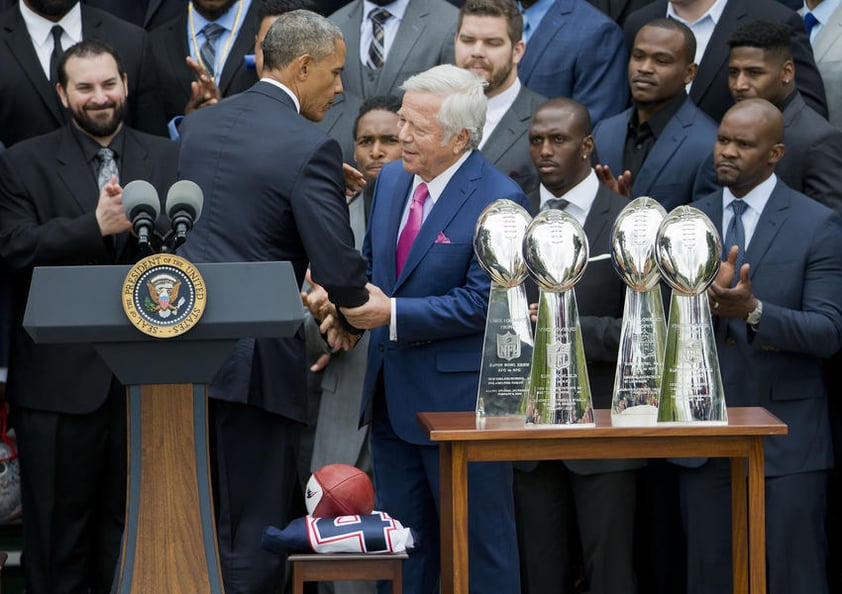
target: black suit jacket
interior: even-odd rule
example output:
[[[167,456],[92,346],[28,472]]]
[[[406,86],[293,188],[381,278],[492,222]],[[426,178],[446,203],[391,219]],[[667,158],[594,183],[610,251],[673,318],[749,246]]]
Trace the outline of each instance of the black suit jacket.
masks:
[[[180,127],[179,177],[194,180],[204,191],[203,215],[196,223],[180,253],[194,262],[267,261],[291,261],[300,287],[309,261],[314,281],[326,288],[335,304],[353,307],[367,301],[364,259],[354,248],[354,237],[350,228],[339,145],[296,112],[292,98],[277,86],[262,80],[245,92],[187,116]],[[250,404],[306,423],[306,372],[303,331],[292,339],[243,339],[209,388],[211,397]]]
[[[594,408],[610,408],[612,403],[614,378],[621,330],[625,295],[625,285],[616,272],[610,259],[589,262],[582,278],[575,286],[575,290]],[[590,258],[610,253],[611,231],[614,221],[630,200],[600,185],[583,227],[588,240]],[[564,463],[573,471],[582,474],[614,471],[640,467],[643,463],[639,460],[571,460]],[[538,212],[540,207],[540,196],[537,190],[528,196],[533,214]]]
[[[52,131],[70,121],[67,111],[62,107],[56,91],[51,85],[39,61],[17,4],[0,15],[0,103],[0,140],[8,147],[24,139]],[[149,69],[147,35],[142,29],[98,9],[81,5],[83,39],[98,39],[106,42],[116,50],[127,74],[129,89],[128,107],[129,111],[127,122],[137,129],[162,135],[167,132],[155,91],[154,73]]]
[[[120,18],[150,31],[166,22],[186,10],[188,0],[148,0],[145,6],[137,0],[82,0],[86,4],[107,11]]]
[[[196,79],[195,72],[186,65],[185,58],[191,54],[187,41],[188,20],[186,9],[180,15],[169,21],[149,34],[151,53],[157,75],[158,87],[157,91],[165,113],[165,123],[170,121],[173,117],[184,114],[184,109],[190,97],[190,83]],[[223,97],[242,92],[258,81],[256,72],[247,70],[245,66],[244,55],[252,53],[258,27],[257,12],[260,2],[254,0],[245,16],[226,59],[218,86]]]
[[[796,13],[775,0],[728,0],[699,65],[697,74],[691,87],[690,98],[718,123],[724,114],[734,103],[728,87],[728,63],[730,52],[728,42],[733,33],[740,27],[755,20],[765,20],[787,24],[791,30],[792,51],[796,70],[796,83],[806,102],[826,119],[828,114],[824,85],[815,63],[802,18]],[[643,26],[654,19],[667,17],[667,0],[658,0],[632,13],[625,22],[624,31],[629,49],[633,46],[635,36]]]
[[[785,155],[775,166],[776,173],[788,186],[818,201],[842,214],[842,151],[842,132],[806,105],[800,93],[796,92],[795,96],[783,111]]]
[[[0,255],[14,271],[14,327],[7,394],[13,403],[40,410],[80,414],[91,412],[102,404],[108,393],[112,373],[90,345],[36,345],[21,326],[33,266],[103,265],[132,263],[139,257],[136,243],[127,232],[107,239],[101,236],[94,213],[99,193],[92,168],[85,160],[79,144],[68,125],[51,133],[21,142],[0,155]],[[120,181],[123,186],[130,181],[141,179],[152,183],[162,197],[176,177],[177,147],[169,140],[126,129],[123,150],[120,160]]]

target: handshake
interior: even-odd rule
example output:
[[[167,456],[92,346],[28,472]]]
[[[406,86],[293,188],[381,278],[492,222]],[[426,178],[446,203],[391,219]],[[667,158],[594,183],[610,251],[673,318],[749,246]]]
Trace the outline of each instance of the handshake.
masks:
[[[313,281],[308,270],[305,278],[310,287],[310,291],[301,293],[303,303],[311,313],[313,317],[320,325],[320,332],[333,350],[349,350],[355,346],[363,331],[390,324],[391,320],[391,302],[389,297],[384,294],[380,288],[370,283],[366,285],[369,295],[368,301],[360,306],[351,308],[340,307],[339,310],[330,300],[327,291]]]

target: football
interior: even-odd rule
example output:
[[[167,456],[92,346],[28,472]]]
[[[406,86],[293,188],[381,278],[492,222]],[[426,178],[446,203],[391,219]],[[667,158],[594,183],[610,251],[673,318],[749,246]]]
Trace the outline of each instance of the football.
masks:
[[[375,502],[374,490],[370,479],[367,474],[353,466],[342,464],[330,464],[320,468],[311,475],[306,488],[305,501],[308,514],[317,518],[329,518],[350,515],[365,515],[372,512]]]

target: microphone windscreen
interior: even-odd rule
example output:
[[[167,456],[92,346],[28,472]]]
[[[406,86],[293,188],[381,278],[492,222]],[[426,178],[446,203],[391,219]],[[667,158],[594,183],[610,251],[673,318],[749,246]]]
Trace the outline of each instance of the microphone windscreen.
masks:
[[[125,185],[122,192],[122,202],[126,216],[131,220],[139,207],[145,210],[153,210],[155,220],[160,213],[160,203],[157,191],[151,183],[143,180],[134,180]]]
[[[172,185],[169,190],[167,195],[166,208],[167,215],[172,218],[174,213],[187,207],[193,210],[194,221],[199,219],[202,210],[203,200],[203,193],[200,187],[195,183],[189,180],[179,180]]]

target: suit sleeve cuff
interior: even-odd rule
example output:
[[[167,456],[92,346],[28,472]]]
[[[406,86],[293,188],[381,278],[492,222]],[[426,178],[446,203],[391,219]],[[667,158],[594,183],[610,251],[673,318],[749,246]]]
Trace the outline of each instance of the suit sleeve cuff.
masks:
[[[390,324],[390,340],[394,342],[398,341],[397,332],[397,315],[396,298],[390,298],[391,315]]]

